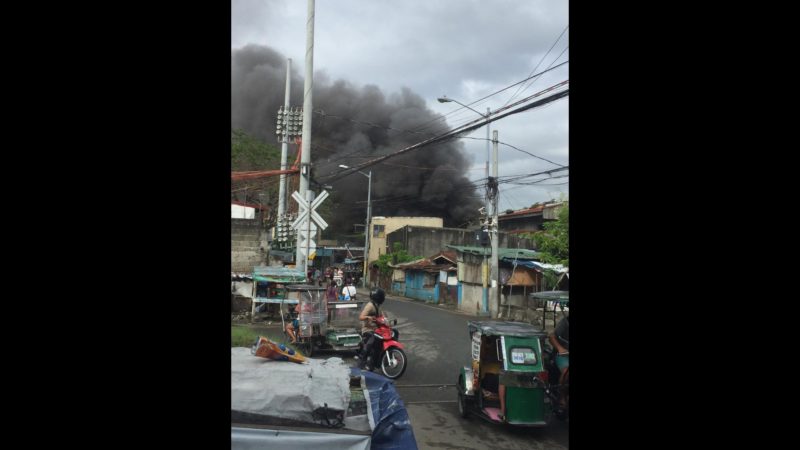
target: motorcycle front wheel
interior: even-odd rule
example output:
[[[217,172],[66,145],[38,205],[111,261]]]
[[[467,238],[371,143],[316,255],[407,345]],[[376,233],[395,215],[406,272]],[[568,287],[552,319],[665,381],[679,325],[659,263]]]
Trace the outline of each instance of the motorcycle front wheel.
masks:
[[[406,355],[403,350],[395,347],[392,347],[383,353],[380,365],[383,375],[390,379],[396,379],[403,375],[405,371],[407,363]]]

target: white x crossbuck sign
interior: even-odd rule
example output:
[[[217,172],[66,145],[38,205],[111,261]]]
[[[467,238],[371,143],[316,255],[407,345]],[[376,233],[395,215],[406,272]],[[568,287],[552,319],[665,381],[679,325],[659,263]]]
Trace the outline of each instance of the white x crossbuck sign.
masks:
[[[293,199],[298,202],[299,208],[298,216],[292,224],[292,228],[302,232],[302,225],[310,213],[311,221],[317,225],[322,230],[326,229],[328,226],[327,222],[316,212],[316,208],[330,195],[326,191],[322,191],[309,206],[309,202],[302,198],[299,192],[295,191],[292,195]]]

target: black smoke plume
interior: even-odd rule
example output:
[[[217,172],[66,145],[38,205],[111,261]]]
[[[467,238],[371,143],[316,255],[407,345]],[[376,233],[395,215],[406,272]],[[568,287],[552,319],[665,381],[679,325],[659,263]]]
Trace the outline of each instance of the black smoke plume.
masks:
[[[357,87],[344,80],[328,81],[324,74],[314,73],[313,109],[325,114],[313,114],[311,150],[313,174],[317,177],[341,171],[339,164],[354,166],[379,156],[391,153],[428,138],[446,129],[446,124],[440,120],[429,126],[438,116],[426,107],[424,99],[407,88],[398,93],[387,96],[375,85]],[[429,146],[390,159],[364,170],[372,172],[372,216],[420,216],[443,217],[445,227],[462,227],[477,218],[481,202],[475,187],[465,175],[470,165],[460,141],[450,141]],[[249,45],[231,52],[231,126],[278,146],[275,133],[277,110],[284,104],[286,57],[266,46]],[[331,235],[354,232],[354,224],[363,224],[366,216],[367,178],[356,173],[332,182],[333,212],[329,220]],[[302,107],[303,80],[298,73],[298,63],[293,61],[292,71],[291,106]],[[290,145],[289,163],[294,162],[295,146]],[[424,127],[420,134],[409,133]],[[311,186],[318,193],[320,187]]]

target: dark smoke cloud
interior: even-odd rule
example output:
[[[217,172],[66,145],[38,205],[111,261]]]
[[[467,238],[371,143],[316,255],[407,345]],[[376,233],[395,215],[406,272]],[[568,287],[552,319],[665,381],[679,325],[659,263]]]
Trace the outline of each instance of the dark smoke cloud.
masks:
[[[386,97],[376,85],[357,87],[344,80],[328,81],[324,73],[315,73],[313,98],[315,111],[321,110],[337,117],[314,114],[312,125],[312,161],[315,178],[339,171],[338,164],[356,165],[381,155],[389,154],[427,138],[432,134],[413,134],[393,130],[413,130],[437,118],[436,114],[428,109],[420,96],[405,88],[400,92]],[[449,141],[404,154],[369,168],[372,172],[373,216],[425,216],[442,217],[447,227],[461,227],[476,217],[481,203],[476,197],[475,188],[465,175],[470,164],[459,141]],[[284,99],[286,58],[271,48],[254,45],[232,50],[231,127],[276,144],[275,133],[276,114]],[[329,220],[333,234],[352,232],[354,224],[364,224],[368,179],[356,173],[333,182],[334,217]],[[291,97],[292,106],[302,106],[303,81],[299,75],[297,62],[293,61]],[[438,126],[430,129],[443,130],[444,122],[438,122]],[[290,146],[290,164],[295,150]],[[375,128],[363,122],[379,125]]]

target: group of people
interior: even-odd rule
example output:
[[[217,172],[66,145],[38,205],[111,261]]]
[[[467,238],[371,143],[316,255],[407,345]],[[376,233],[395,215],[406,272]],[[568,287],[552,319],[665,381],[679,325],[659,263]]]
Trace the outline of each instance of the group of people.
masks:
[[[340,288],[334,283],[329,283],[329,284],[326,290],[326,301],[334,301],[343,300],[345,301],[356,300],[357,296],[357,290],[351,281],[345,285]]]

